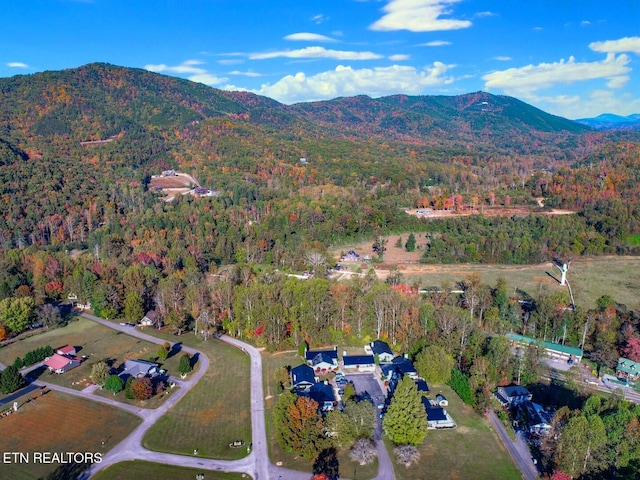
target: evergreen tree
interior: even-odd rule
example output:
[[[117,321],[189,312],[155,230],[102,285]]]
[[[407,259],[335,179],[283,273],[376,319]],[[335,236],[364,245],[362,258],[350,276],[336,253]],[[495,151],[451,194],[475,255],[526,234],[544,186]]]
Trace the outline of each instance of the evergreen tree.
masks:
[[[23,387],[25,383],[24,379],[17,369],[13,366],[8,366],[2,373],[0,377],[0,392],[7,394],[11,393]]]
[[[396,445],[420,445],[424,440],[427,434],[427,417],[421,394],[418,390],[415,383],[409,376],[405,375],[395,388],[394,394],[389,407],[382,423],[384,432]]]
[[[178,369],[180,374],[183,375],[188,373],[191,372],[192,368],[191,363],[191,358],[189,354],[185,352],[180,359]]]
[[[144,315],[143,300],[139,293],[134,291],[130,291],[132,292],[127,293],[125,298],[124,305],[124,314],[126,321],[138,323],[142,319]]]
[[[407,252],[412,252],[415,250],[416,246],[416,239],[414,234],[412,233],[411,232],[405,244],[405,248]]]

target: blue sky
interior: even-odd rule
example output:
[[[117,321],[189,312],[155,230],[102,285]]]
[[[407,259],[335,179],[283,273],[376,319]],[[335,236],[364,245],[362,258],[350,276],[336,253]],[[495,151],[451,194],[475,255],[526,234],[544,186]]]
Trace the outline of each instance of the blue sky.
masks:
[[[94,61],[146,69],[199,82],[221,89],[252,91],[287,104],[361,94],[377,97],[399,93],[414,95],[454,95],[482,90],[514,96],[546,111],[572,119],[611,113],[622,115],[640,113],[640,0],[623,0],[207,0],[0,0],[0,77],[77,67]]]

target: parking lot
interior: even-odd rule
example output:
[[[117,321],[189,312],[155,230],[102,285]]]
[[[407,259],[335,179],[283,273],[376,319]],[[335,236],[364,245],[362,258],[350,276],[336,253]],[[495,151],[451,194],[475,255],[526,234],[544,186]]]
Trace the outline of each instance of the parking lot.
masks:
[[[359,396],[365,396],[366,398],[365,392],[367,392],[376,406],[382,403],[384,403],[386,396],[383,392],[378,381],[374,378],[373,374],[357,374],[353,375],[345,375],[346,379],[354,384],[356,392]]]

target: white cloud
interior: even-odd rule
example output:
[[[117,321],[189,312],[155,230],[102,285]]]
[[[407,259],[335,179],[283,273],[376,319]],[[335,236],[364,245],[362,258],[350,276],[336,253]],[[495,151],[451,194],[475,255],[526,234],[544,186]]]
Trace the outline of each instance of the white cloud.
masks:
[[[29,68],[28,65],[22,62],[8,62],[7,61],[6,66],[13,68],[19,68],[24,69]]]
[[[452,44],[452,43],[448,41],[438,40],[434,40],[436,41],[432,41],[420,44],[418,46],[436,47],[441,46],[447,46]]]
[[[261,74],[256,72],[250,71],[241,71],[235,70],[227,73],[230,75],[243,76],[255,78],[255,77],[259,77],[264,76]]]
[[[265,84],[255,93],[273,98],[281,102],[289,104],[302,101],[329,99],[341,96],[350,96],[363,94],[375,97],[399,93],[414,94],[422,94],[427,87],[436,87],[452,83],[454,78],[445,74],[455,65],[446,65],[440,62],[435,62],[431,65],[419,70],[414,67],[394,65],[389,67],[379,67],[371,69],[355,69],[349,66],[339,66],[334,70],[326,71],[312,76],[308,76],[301,72],[294,75],[287,75],[274,84]]]
[[[330,19],[328,18],[331,18],[322,14],[316,14],[318,15],[314,15],[310,20],[317,24],[320,24]]]
[[[171,66],[164,64],[148,64],[143,68],[152,72],[161,73],[192,74],[186,78],[192,81],[209,85],[219,85],[227,81],[227,78],[216,75],[199,66],[204,64],[204,62],[197,60],[185,60],[182,64],[175,66]]]
[[[584,97],[577,95],[540,96],[533,99],[538,107],[548,112],[568,118],[573,119],[594,117],[606,112],[615,112],[620,115],[627,115],[640,112],[640,98],[635,98],[630,94],[626,93],[618,95],[613,90],[594,90]]]
[[[582,27],[586,27],[591,25],[591,22],[587,20],[584,20],[580,22],[580,24]]]
[[[335,42],[336,40],[332,38],[319,34],[304,32],[299,32],[301,33],[296,33],[288,35],[284,37],[285,40],[294,41],[304,41],[325,42]]]
[[[410,59],[410,56],[405,54],[395,54],[389,56],[388,59],[392,61],[402,61]]]
[[[457,3],[462,0],[391,0],[383,9],[385,15],[370,26],[370,30],[385,31],[407,30],[414,32],[438,31],[462,29],[470,27],[472,23],[466,20],[461,20],[444,18],[440,16],[450,14],[449,4]]]
[[[498,16],[498,14],[490,11],[485,11],[481,12],[477,12],[474,16],[481,18],[486,17]]]
[[[249,54],[249,58],[253,60],[260,60],[284,57],[285,58],[311,58],[315,59],[322,58],[328,58],[340,60],[370,60],[383,58],[382,55],[376,54],[372,52],[367,52],[345,51],[326,49],[324,47],[315,46],[294,50],[288,50],[260,53]]]
[[[506,56],[497,56],[492,58],[494,59],[492,60],[503,61],[511,61],[512,59],[512,57]]]
[[[597,52],[614,53],[631,52],[640,55],[640,37],[626,37],[616,40],[610,40],[590,43],[589,46],[590,49]]]
[[[221,59],[223,60],[218,60],[217,63],[221,65],[235,65],[239,64],[244,63],[244,60],[242,59]]]
[[[202,74],[207,73],[205,69],[198,67],[198,65],[202,65],[204,62],[197,60],[187,60],[180,65],[174,66],[169,66],[165,64],[148,64],[143,68],[153,72],[160,73],[166,72],[182,74],[188,73],[197,74]]]
[[[604,60],[595,62],[576,62],[573,56],[567,61],[563,60],[553,63],[544,63],[499,71],[495,71],[481,77],[485,82],[485,89],[499,89],[510,95],[526,98],[538,90],[551,87],[558,84],[564,84],[597,79],[607,79],[611,83],[621,86],[623,77],[630,72],[628,55],[622,54],[616,57],[614,53],[609,53]]]
[[[187,78],[193,82],[202,83],[208,85],[219,85],[229,80],[225,77],[220,77],[214,74],[208,73],[203,73],[199,74],[193,75]]]

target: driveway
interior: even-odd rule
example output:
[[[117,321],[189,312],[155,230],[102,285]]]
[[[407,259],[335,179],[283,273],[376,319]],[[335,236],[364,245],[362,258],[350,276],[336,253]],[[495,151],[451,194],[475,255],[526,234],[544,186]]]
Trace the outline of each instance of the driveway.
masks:
[[[370,397],[378,413],[376,427],[374,431],[374,438],[378,454],[379,471],[374,480],[390,480],[395,479],[395,475],[391,459],[382,438],[382,422],[379,415],[379,411],[376,406],[384,402],[386,397],[379,383],[373,374],[350,374],[344,376],[347,380],[353,382],[357,394]]]
[[[535,480],[538,476],[538,472],[536,467],[533,463],[530,451],[528,446],[522,435],[518,435],[515,443],[511,440],[502,424],[495,413],[491,410],[487,410],[487,416],[504,445],[513,459],[525,480]]]

